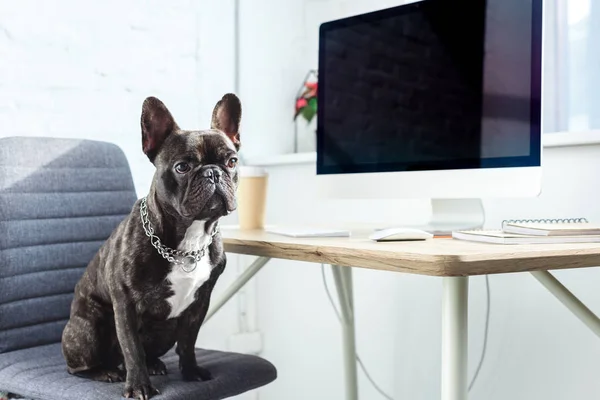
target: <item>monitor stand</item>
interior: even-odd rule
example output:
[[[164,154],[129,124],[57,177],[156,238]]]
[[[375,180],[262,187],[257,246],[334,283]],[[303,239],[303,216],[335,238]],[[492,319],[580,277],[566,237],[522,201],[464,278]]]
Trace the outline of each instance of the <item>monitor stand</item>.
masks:
[[[418,225],[402,226],[400,227],[413,228],[427,231],[437,236],[449,236],[454,231],[460,230],[479,229],[483,227],[485,221],[485,217],[483,205],[481,199],[431,199],[432,212],[430,220],[426,225]],[[395,228],[389,226],[387,228]]]
[[[453,231],[475,229],[480,229],[484,226],[485,216],[482,200],[478,199],[431,199],[432,213],[429,223],[419,228],[437,235],[450,235]]]

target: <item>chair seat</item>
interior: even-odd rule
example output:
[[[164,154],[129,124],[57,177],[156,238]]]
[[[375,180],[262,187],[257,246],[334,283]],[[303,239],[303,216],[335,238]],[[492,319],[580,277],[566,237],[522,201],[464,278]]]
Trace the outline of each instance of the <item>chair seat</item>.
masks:
[[[0,354],[0,389],[28,398],[43,400],[108,400],[121,398],[124,383],[110,383],[96,382],[67,374],[65,361],[62,355],[60,343],[37,347]],[[273,381],[277,374],[275,367],[269,362],[259,357],[234,353],[196,349],[198,364],[210,370],[213,376],[212,380],[204,382],[184,382],[178,368],[178,358],[173,349],[160,359],[166,364],[168,372],[167,376],[152,376],[151,381],[161,394],[152,398],[158,400],[174,399],[181,400],[193,400],[224,399],[260,387]]]

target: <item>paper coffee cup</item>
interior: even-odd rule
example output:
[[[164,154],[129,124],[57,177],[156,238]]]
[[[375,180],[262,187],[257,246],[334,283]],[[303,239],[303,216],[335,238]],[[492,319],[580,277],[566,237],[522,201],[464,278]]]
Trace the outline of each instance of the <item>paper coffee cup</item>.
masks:
[[[240,229],[247,230],[264,228],[268,177],[266,170],[259,167],[239,166],[239,179],[237,193],[237,206]]]

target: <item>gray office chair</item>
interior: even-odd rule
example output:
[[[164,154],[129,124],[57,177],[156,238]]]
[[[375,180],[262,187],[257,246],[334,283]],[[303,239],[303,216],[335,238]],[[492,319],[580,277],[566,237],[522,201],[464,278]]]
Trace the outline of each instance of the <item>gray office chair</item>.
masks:
[[[130,211],[136,199],[133,183],[128,164],[123,152],[115,145],[96,141],[41,138],[0,138],[0,390],[28,398],[45,400],[116,399],[121,397],[123,383],[112,384],[90,381],[68,374],[60,345],[62,331],[68,318],[74,287],[91,258],[116,226]],[[183,382],[178,369],[178,359],[173,350],[162,358],[170,373],[166,376],[150,378],[161,394],[154,398],[183,400],[220,399],[236,395],[269,383],[276,378],[276,370],[272,364],[260,357],[217,351],[197,350],[198,363],[212,371],[214,379],[206,382]]]

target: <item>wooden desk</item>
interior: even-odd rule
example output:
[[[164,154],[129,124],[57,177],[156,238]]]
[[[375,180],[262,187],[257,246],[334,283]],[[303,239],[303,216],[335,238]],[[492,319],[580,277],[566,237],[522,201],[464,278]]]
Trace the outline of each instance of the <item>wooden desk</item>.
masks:
[[[223,239],[226,252],[266,257],[366,268],[435,276],[466,276],[600,266],[600,244],[521,245],[515,246],[477,243],[450,239],[438,239],[410,242],[374,242],[368,239],[368,232],[353,232],[352,238],[293,238],[256,231],[223,230]]]
[[[225,227],[221,229],[225,252],[257,256],[259,257],[231,286],[214,304],[208,314],[207,320],[272,258],[276,258],[330,264],[332,268],[341,309],[345,367],[346,395],[347,400],[357,400],[354,317],[351,267],[368,268],[441,277],[443,281],[442,312],[442,400],[466,400],[468,396],[467,385],[467,368],[468,276],[504,273],[529,272],[600,337],[600,320],[547,270],[580,268],[600,266],[600,244],[518,245],[498,245],[477,243],[448,239],[434,239],[425,241],[376,243],[367,238],[369,231],[354,231],[351,238],[293,238],[256,231],[242,231]]]

